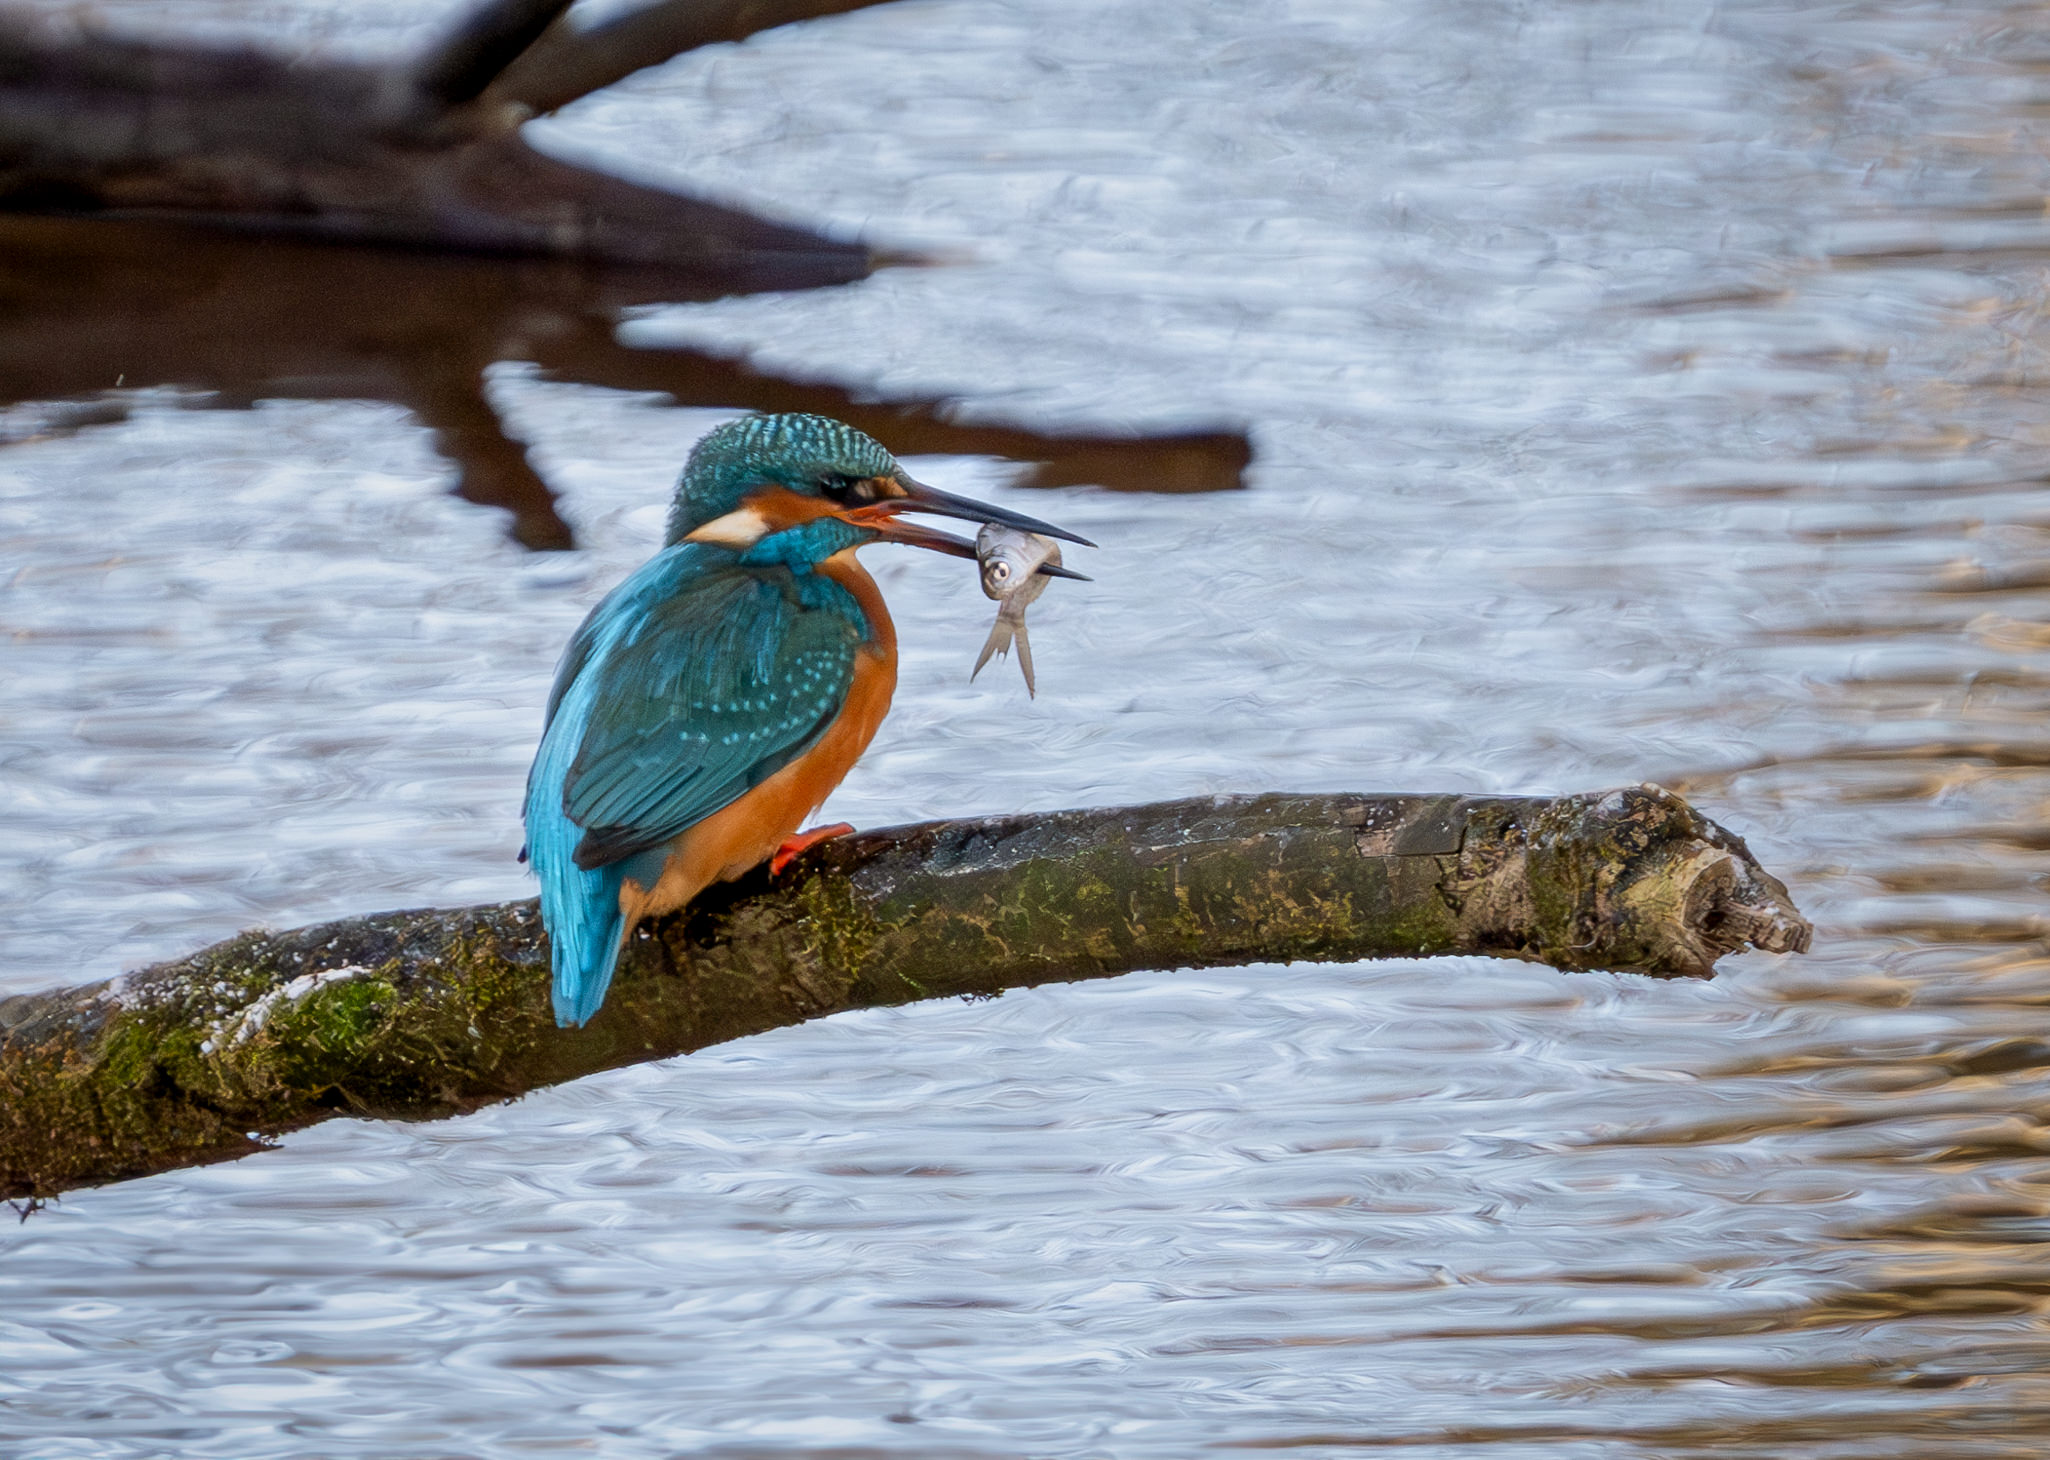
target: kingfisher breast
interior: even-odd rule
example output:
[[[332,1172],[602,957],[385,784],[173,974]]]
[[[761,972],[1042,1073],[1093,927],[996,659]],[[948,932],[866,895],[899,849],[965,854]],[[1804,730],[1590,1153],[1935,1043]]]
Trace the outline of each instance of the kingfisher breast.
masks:
[[[747,825],[706,831],[726,843],[712,881],[738,875],[766,858],[822,804],[867,749],[889,710],[897,679],[897,647],[894,626],[876,584],[849,548],[822,561],[814,571],[845,589],[859,607],[866,633],[856,652],[850,684],[840,710],[812,747],[738,800],[732,808]]]
[[[894,626],[876,583],[856,559],[854,549],[845,550],[823,561],[815,571],[849,591],[863,615],[868,634],[857,650],[851,684],[841,710],[818,743],[785,770],[798,771],[808,787],[822,788],[801,814],[808,816],[840,782],[872,741],[889,710],[897,680],[897,644]]]

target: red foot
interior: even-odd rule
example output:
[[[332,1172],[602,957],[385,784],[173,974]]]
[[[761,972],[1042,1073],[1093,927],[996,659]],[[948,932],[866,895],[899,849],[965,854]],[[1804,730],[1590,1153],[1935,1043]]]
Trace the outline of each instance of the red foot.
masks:
[[[772,875],[780,875],[794,858],[809,848],[825,840],[853,833],[855,828],[849,823],[837,823],[794,834],[783,841],[768,863]]]

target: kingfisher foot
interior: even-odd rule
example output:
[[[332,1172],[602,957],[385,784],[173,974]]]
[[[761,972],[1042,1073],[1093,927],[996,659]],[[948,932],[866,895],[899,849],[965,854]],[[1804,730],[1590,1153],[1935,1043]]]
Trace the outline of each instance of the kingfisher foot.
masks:
[[[795,834],[783,841],[770,859],[769,866],[772,875],[780,875],[795,858],[809,848],[828,839],[853,833],[856,828],[845,822],[815,828]]]

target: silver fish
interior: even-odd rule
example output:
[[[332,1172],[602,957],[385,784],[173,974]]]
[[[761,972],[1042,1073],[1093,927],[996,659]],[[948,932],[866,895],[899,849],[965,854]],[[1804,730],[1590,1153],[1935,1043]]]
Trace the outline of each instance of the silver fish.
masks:
[[[994,654],[1008,653],[1014,643],[1029,696],[1037,697],[1025,612],[1044,590],[1049,576],[1041,571],[1043,564],[1059,571],[1062,558],[1057,544],[1050,538],[990,523],[982,526],[975,541],[983,593],[1000,604],[996,619],[971,673],[972,681]],[[1079,576],[1060,571],[1058,576]]]

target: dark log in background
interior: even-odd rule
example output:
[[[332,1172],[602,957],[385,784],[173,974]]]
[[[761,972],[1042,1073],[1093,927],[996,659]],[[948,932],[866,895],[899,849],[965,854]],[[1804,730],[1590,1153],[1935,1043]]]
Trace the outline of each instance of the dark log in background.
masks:
[[[731,288],[809,288],[862,277],[873,264],[868,248],[554,161],[526,146],[517,129],[535,110],[521,91],[495,92],[490,84],[544,35],[552,40],[523,70],[528,90],[552,107],[677,53],[657,43],[628,55],[615,25],[585,38],[560,25],[569,0],[486,0],[418,59],[379,65],[273,56],[262,51],[129,39],[105,34],[74,13],[0,12],[0,208],[141,216],[173,214],[331,238],[680,266]],[[664,7],[696,22],[675,32],[681,48],[803,18],[860,8],[867,0],[769,6],[693,0]]]

